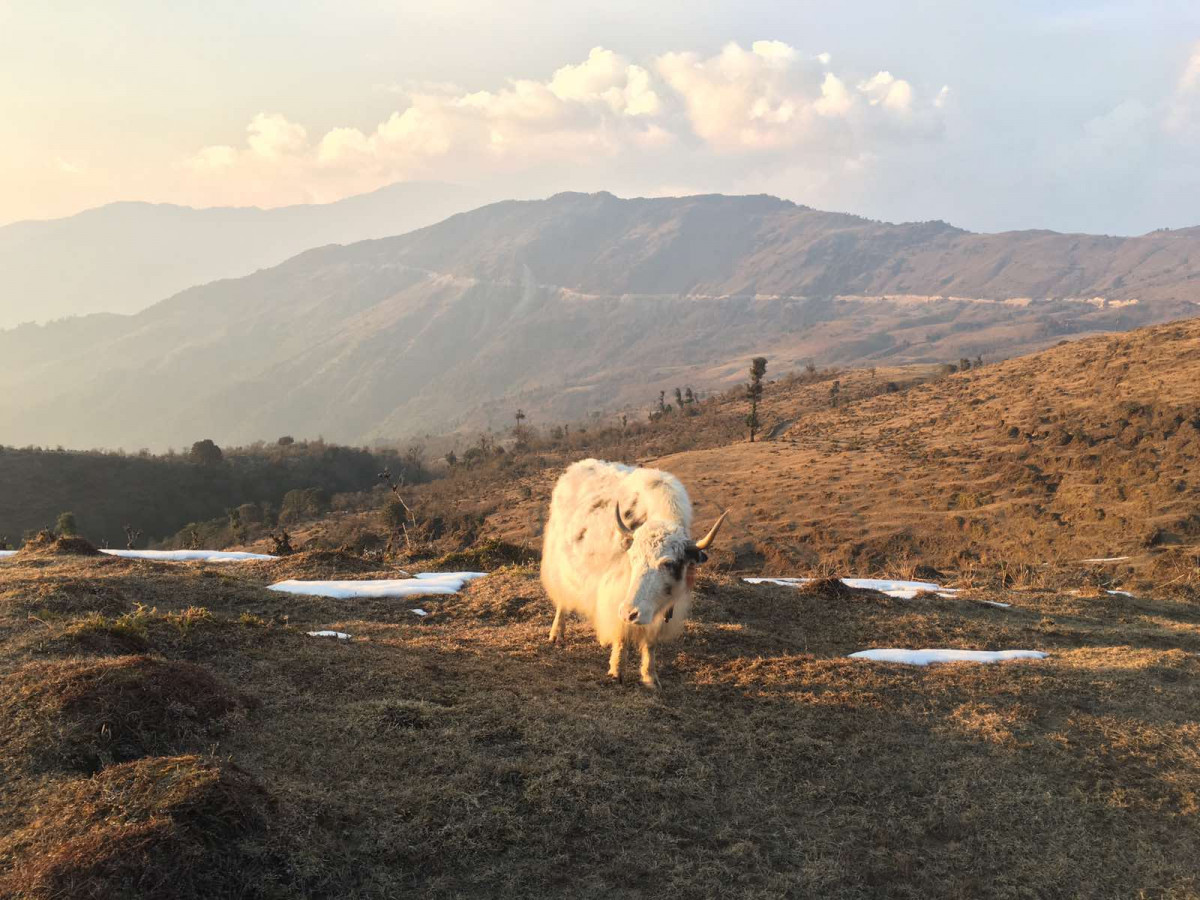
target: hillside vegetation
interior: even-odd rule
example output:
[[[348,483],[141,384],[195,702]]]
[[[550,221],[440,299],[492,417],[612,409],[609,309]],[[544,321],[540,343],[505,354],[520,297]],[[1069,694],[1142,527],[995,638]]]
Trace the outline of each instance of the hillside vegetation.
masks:
[[[1122,238],[1030,232],[977,236],[941,223],[889,224],[809,209],[770,197],[697,197],[623,200],[608,194],[562,194],[543,201],[495,203],[406,235],[306,252],[273,269],[185,291],[135,316],[98,318],[0,333],[0,418],[12,443],[165,447],[180,433],[207,433],[220,443],[248,442],[271,433],[319,433],[346,442],[505,426],[517,405],[545,423],[643,404],[647,395],[685,382],[701,389],[722,389],[740,379],[745,357],[763,353],[784,366],[937,363],[983,354],[988,360],[1047,347],[1065,336],[1122,330],[1196,314],[1200,234],[1192,230]],[[89,377],[77,377],[84,358]]]
[[[418,461],[388,450],[370,451],[312,440],[287,444],[217,449],[217,459],[197,459],[195,454],[142,455],[0,447],[0,536],[15,546],[31,531],[54,527],[60,512],[73,512],[78,532],[101,546],[125,547],[127,524],[142,534],[137,546],[167,538],[182,530],[198,530],[205,540],[215,537],[207,520],[219,519],[220,537],[233,540],[228,511],[242,507],[240,526],[276,525],[289,491],[314,491],[320,502],[304,513],[323,511],[336,493],[370,491],[377,483],[380,470],[389,467],[395,476],[416,483],[427,476]]]

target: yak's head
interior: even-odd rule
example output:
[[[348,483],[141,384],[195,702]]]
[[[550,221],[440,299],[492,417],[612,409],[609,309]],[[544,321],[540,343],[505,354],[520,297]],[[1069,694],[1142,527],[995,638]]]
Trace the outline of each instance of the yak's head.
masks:
[[[634,529],[624,522],[618,503],[616,510],[616,521],[626,545],[626,553],[630,563],[630,582],[626,596],[617,612],[619,620],[630,625],[660,627],[672,621],[677,603],[686,604],[695,581],[696,567],[707,560],[707,553],[727,514],[723,513],[703,538],[694,542],[687,532],[676,524],[662,521],[648,521]]]

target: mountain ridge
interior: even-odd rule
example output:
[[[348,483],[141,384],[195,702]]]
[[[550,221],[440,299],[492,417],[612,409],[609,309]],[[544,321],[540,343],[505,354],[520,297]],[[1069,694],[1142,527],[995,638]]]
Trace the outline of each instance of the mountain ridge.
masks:
[[[17,221],[0,227],[0,329],[32,318],[41,321],[100,312],[133,313],[197,284],[246,275],[280,263],[310,247],[405,232],[479,204],[486,196],[468,187],[431,182],[402,182],[326,204],[295,204],[283,207],[190,207],[177,204],[121,200],[59,219]]]
[[[940,222],[895,225],[816,210],[767,196],[620,199],[610,194],[563,193],[541,201],[500,201],[399,236],[314,248],[252,275],[190,288],[133,316],[0,332],[0,421],[14,442],[163,447],[205,436],[238,443],[289,432],[352,442],[398,438],[459,428],[504,427],[517,404],[546,421],[641,405],[678,384],[717,389],[738,379],[749,355],[768,354],[775,372],[813,358],[824,364],[942,362],[968,355],[1007,356],[1044,347],[1066,337],[1132,328],[1200,313],[1200,236],[1168,232],[1137,238],[1016,233],[1018,237],[976,235]],[[71,375],[82,354],[88,363],[86,384]]]

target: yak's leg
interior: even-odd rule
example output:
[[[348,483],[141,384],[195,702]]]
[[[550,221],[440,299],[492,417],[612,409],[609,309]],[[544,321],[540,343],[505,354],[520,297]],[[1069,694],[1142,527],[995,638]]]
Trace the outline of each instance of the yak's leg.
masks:
[[[644,685],[653,688],[659,687],[659,681],[657,673],[657,665],[655,648],[647,644],[643,644],[641,652],[641,680]]]
[[[621,681],[621,668],[623,653],[623,644],[619,637],[613,643],[610,656],[609,677],[617,681]]]
[[[555,642],[565,638],[565,622],[561,605],[556,607],[555,617],[552,624],[548,641]]]

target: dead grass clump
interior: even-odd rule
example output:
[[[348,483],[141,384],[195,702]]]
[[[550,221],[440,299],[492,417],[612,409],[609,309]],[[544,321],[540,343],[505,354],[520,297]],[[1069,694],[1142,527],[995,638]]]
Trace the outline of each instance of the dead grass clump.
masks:
[[[430,571],[491,571],[507,565],[527,565],[537,563],[540,559],[540,552],[530,548],[498,539],[489,539],[467,549],[447,553],[429,564]]]
[[[849,601],[884,596],[876,591],[851,587],[836,577],[825,577],[814,579],[801,585],[797,589],[801,594],[812,597],[817,597],[831,601]]]
[[[273,879],[270,862],[254,838],[268,828],[272,803],[266,792],[239,768],[193,756],[147,759],[111,767],[89,779],[74,779],[47,789],[35,820],[0,840],[0,860],[7,864],[0,877],[0,895],[31,898],[194,898],[263,896]]]
[[[71,653],[81,655],[127,655],[144,653],[150,646],[147,637],[147,631],[139,611],[110,620],[98,612],[94,612],[73,623],[60,635],[47,642],[45,649],[52,653]]]
[[[334,579],[353,580],[360,576],[371,574],[377,576],[381,574],[379,562],[338,549],[334,550],[317,550],[301,552],[264,564],[271,577],[280,580],[295,579],[318,580]]]
[[[501,570],[484,578],[471,582],[461,595],[448,599],[438,615],[453,618],[469,618],[502,624],[525,620],[539,610],[548,611],[552,608],[537,580],[522,572]]]
[[[0,682],[0,716],[8,725],[0,734],[0,754],[27,758],[37,769],[62,767],[88,772],[109,764],[156,754],[175,752],[216,732],[223,718],[250,705],[250,701],[198,665],[140,655],[98,660],[27,663]]]
[[[43,530],[32,539],[26,542],[21,549],[22,555],[60,555],[97,556],[101,553],[96,547],[84,538],[72,536],[60,536],[49,530]]]
[[[107,615],[118,615],[130,611],[134,605],[123,591],[111,585],[80,578],[56,582],[52,581],[30,584],[28,590],[15,591],[20,606],[30,611],[44,611],[56,616],[66,616],[93,613],[101,613]]]

